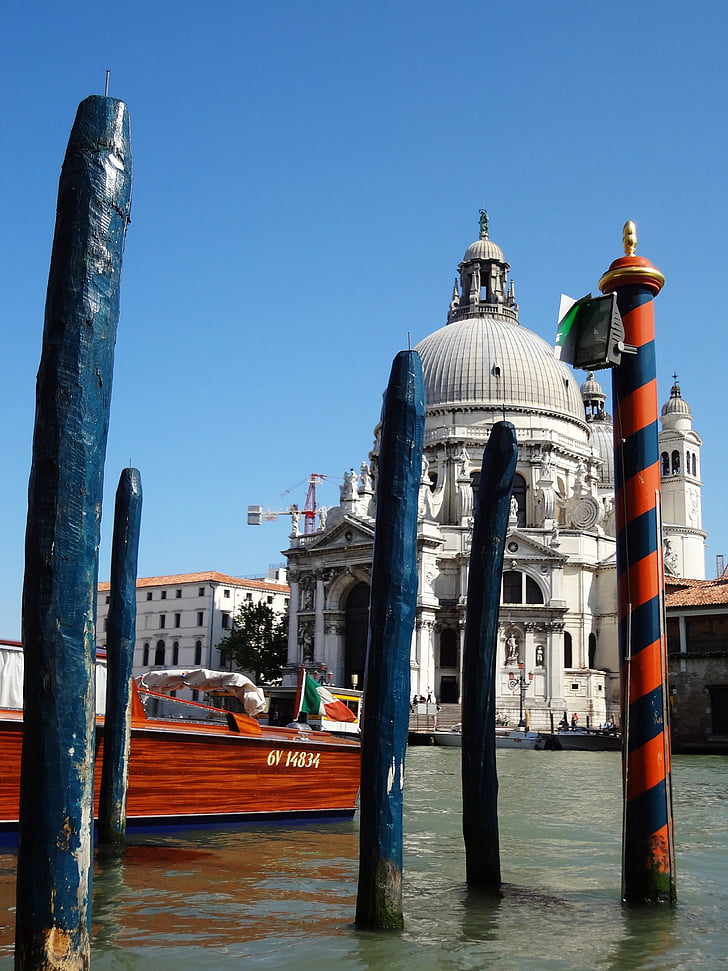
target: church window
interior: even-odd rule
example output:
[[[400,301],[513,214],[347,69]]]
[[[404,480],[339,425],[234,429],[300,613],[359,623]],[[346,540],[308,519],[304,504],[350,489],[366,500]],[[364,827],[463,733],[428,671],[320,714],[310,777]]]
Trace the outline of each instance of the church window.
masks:
[[[203,626],[204,618],[203,611],[198,611],[197,614],[197,626]]]
[[[475,509],[477,505],[479,490],[479,484],[481,472],[480,470],[476,470],[471,473],[471,484],[473,500],[473,509]]]
[[[172,651],[172,664],[175,666],[179,664],[179,642],[174,640]]]
[[[442,631],[440,638],[440,668],[457,668],[457,632],[453,629],[447,629]]]
[[[525,575],[526,595],[526,603],[531,604],[543,604],[543,597],[541,589],[535,580],[531,576]]]
[[[517,515],[517,525],[520,527],[526,527],[526,483],[524,477],[516,472],[513,482],[512,495],[516,500],[518,508]]]
[[[522,586],[522,574],[517,571],[508,571],[503,574],[503,592],[502,599],[504,603],[515,604],[519,604],[523,602]]]
[[[572,637],[569,632],[564,632],[564,667],[569,668],[573,667],[573,660]]]
[[[692,475],[697,478],[696,465],[696,455],[697,454],[693,453],[692,458]]]
[[[596,636],[593,632],[589,634],[588,643],[589,661],[588,666],[592,669],[596,668],[596,655],[597,641]]]
[[[661,457],[661,474],[665,476],[669,475],[670,471],[670,463],[669,454],[666,452],[662,452]]]
[[[163,640],[159,640],[156,647],[155,651],[154,660],[154,664],[158,666],[163,666],[165,663],[165,644]]]
[[[434,472],[429,474],[430,486],[430,491],[433,492],[436,490],[438,479],[438,472]]]
[[[510,570],[503,573],[503,587],[502,602],[510,604],[543,604],[543,594],[537,582],[531,577],[520,571]]]
[[[680,474],[680,453],[675,449],[672,453],[672,474],[676,475]]]
[[[147,666],[149,663],[150,646],[148,642],[144,642],[143,649],[142,662],[143,666]]]
[[[165,629],[166,625],[166,616],[165,614],[161,614],[159,620],[159,625],[160,629]]]
[[[202,661],[202,642],[198,639],[195,644],[195,659],[194,663],[199,666]]]

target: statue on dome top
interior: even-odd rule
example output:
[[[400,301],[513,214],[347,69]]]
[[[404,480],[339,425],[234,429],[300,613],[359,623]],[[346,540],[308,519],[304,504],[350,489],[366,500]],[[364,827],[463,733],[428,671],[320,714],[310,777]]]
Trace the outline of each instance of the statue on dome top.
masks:
[[[481,239],[488,239],[488,218],[487,211],[483,209],[479,209],[480,214],[479,225],[480,230],[479,234]]]

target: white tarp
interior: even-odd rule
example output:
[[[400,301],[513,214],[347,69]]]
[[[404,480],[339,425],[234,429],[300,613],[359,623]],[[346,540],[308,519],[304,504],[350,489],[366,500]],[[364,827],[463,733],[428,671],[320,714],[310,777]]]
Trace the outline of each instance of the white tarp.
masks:
[[[185,670],[181,669],[167,669],[148,672],[138,678],[140,688],[167,692],[187,687],[201,691],[221,690],[229,692],[237,697],[243,704],[246,712],[253,716],[265,709],[265,699],[263,691],[244,675],[236,672],[219,672],[206,669]]]
[[[20,647],[0,644],[0,708],[22,709],[23,703],[24,652]],[[96,714],[105,714],[106,698],[106,666],[104,662],[97,661],[96,668]]]

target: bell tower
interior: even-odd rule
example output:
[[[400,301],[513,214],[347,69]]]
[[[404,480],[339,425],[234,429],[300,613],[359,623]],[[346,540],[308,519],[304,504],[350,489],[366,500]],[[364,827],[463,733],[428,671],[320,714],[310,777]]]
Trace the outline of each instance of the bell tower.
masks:
[[[668,401],[662,406],[660,420],[662,426],[659,437],[663,530],[663,546],[666,574],[697,579],[705,579],[705,542],[707,534],[702,530],[702,491],[700,449],[703,440],[692,427],[692,416],[689,405],[682,396],[677,374],[673,374],[673,383]]]

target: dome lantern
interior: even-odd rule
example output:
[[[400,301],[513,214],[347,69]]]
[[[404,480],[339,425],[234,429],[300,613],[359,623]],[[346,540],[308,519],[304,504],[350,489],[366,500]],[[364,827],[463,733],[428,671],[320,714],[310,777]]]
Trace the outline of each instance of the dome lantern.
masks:
[[[480,209],[479,238],[468,247],[458,268],[460,288],[457,300],[453,299],[448,316],[448,324],[474,313],[503,313],[517,321],[517,308],[513,285],[507,286],[509,266],[500,247],[488,237],[488,216],[486,210]]]

